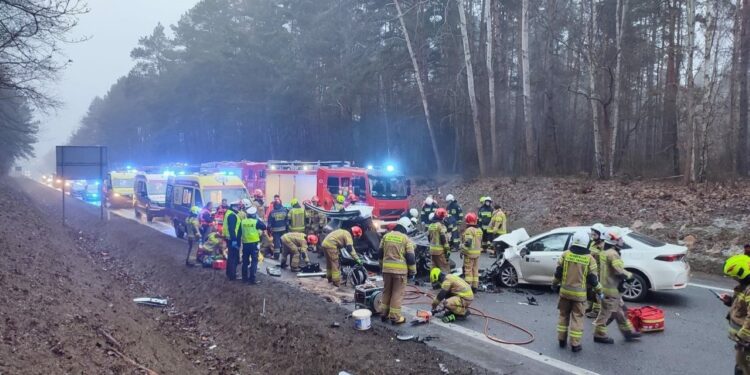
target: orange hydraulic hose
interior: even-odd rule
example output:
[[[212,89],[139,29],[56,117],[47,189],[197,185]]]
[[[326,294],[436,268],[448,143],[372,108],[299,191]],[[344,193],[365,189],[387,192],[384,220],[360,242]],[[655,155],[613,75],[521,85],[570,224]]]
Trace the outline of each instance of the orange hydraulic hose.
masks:
[[[468,309],[478,316],[480,316],[485,319],[485,322],[483,332],[488,339],[498,343],[516,345],[523,345],[531,343],[535,340],[535,335],[525,328],[495,316],[489,315],[479,309],[470,306]],[[489,334],[489,325],[491,320],[510,326],[524,333],[528,338],[524,340],[514,341],[504,340]],[[417,287],[412,285],[407,285],[405,295],[404,294],[405,305],[420,305],[429,304],[432,302],[418,301],[424,297],[428,297],[431,301],[435,297],[431,294],[423,291]]]

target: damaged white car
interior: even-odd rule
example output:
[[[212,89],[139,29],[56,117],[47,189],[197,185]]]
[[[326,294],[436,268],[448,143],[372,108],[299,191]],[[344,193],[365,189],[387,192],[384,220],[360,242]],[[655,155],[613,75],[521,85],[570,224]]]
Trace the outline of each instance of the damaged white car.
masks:
[[[589,230],[589,227],[566,227],[556,229],[531,237],[521,228],[511,233],[497,237],[493,242],[499,253],[497,261],[482,275],[484,279],[508,287],[514,287],[520,284],[551,285],[558,260],[564,250],[568,248],[571,235],[578,230]],[[620,252],[626,268],[634,274],[634,281],[626,283],[623,298],[628,301],[643,301],[650,291],[684,289],[688,284],[690,267],[686,259],[687,247],[668,244],[657,239],[623,228],[625,246]]]

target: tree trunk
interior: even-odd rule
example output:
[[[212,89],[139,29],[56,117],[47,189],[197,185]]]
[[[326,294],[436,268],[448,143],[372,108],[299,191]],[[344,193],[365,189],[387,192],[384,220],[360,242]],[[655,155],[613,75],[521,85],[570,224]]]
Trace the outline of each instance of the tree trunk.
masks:
[[[717,57],[714,51],[714,45],[720,43],[718,34],[716,33],[717,27],[717,21],[716,17],[719,13],[719,0],[711,0],[711,4],[706,4],[706,22],[703,79],[704,85],[701,109],[700,154],[697,167],[696,180],[702,182],[705,178],[705,174],[708,161],[707,159],[708,149],[708,130],[713,120],[713,100],[716,95],[715,91],[718,67],[716,62]]]
[[[750,0],[742,0],[742,19],[741,42],[741,48],[739,70],[739,83],[740,87],[739,108],[739,118],[737,142],[736,148],[737,156],[737,172],[741,175],[747,175],[748,169],[748,153],[747,155],[748,125],[748,69],[750,69]]]
[[[687,75],[687,116],[688,128],[690,132],[689,141],[690,153],[689,162],[685,176],[688,182],[695,182],[696,152],[695,154],[696,140],[696,132],[694,98],[694,75],[693,70],[695,43],[695,0],[687,0],[687,16],[688,38],[687,42],[688,58],[686,71]]]
[[[442,175],[443,169],[443,165],[440,154],[436,137],[433,126],[428,103],[425,85],[423,81],[420,67],[418,63],[415,51],[413,47],[400,5],[399,0],[394,0],[400,22],[414,70],[417,83],[421,98],[422,105],[426,121],[428,131],[431,142],[433,154],[436,161],[438,173]]]
[[[491,167],[494,172],[497,169],[499,157],[499,148],[497,136],[497,127],[496,123],[497,119],[496,110],[495,87],[495,75],[493,63],[493,58],[494,30],[493,23],[492,0],[485,0],[486,39],[486,64],[488,84],[490,115],[491,156],[492,154]]]
[[[613,109],[612,120],[612,126],[610,134],[608,176],[613,177],[615,173],[615,161],[617,146],[617,139],[619,127],[620,103],[621,92],[622,56],[622,42],[628,9],[628,0],[618,0],[616,7],[616,61],[614,77]]]
[[[735,140],[737,136],[738,111],[739,99],[739,83],[740,46],[742,14],[742,0],[736,0],[736,7],[733,19],[733,41],[730,80],[730,129],[726,143],[729,147],[731,153],[732,171],[737,171],[737,152]]]
[[[592,116],[592,127],[594,138],[594,162],[595,172],[598,178],[605,178],[607,175],[605,171],[605,163],[603,159],[602,140],[600,129],[600,121],[597,96],[596,71],[597,67],[596,58],[596,32],[598,29],[598,16],[594,0],[589,0],[590,8],[590,15],[588,29],[588,49],[587,53],[589,78],[589,100],[591,104]]]
[[[463,42],[465,63],[467,75],[468,94],[469,96],[473,123],[480,175],[486,175],[486,170],[484,162],[484,154],[482,132],[481,125],[479,121],[474,79],[471,54],[471,44],[468,37],[467,22],[465,7],[465,0],[459,0],[457,4],[459,8],[460,26]]]
[[[665,95],[663,107],[662,144],[662,149],[667,155],[671,163],[672,174],[679,175],[680,170],[679,159],[680,161],[679,151],[677,144],[677,94],[678,90],[677,63],[676,27],[678,10],[674,0],[669,0],[668,24],[666,28],[667,50],[667,60],[665,88]]]
[[[531,118],[531,100],[530,83],[529,60],[529,18],[528,14],[529,0],[522,0],[521,31],[521,51],[520,55],[522,75],[523,103],[523,108],[526,154],[526,169],[527,173],[532,174],[536,172],[536,167],[537,163],[536,156],[536,149],[534,137],[534,131]]]

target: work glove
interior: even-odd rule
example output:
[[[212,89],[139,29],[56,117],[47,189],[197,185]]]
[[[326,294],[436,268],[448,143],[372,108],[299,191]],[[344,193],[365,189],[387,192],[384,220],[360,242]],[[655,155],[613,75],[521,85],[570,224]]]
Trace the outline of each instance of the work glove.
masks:
[[[551,285],[551,290],[555,293],[559,293],[560,287],[560,285],[558,284],[555,284]]]
[[[605,300],[605,296],[603,292],[599,292],[597,295],[600,302]]]
[[[358,266],[362,266],[363,264],[363,262],[361,258],[357,258],[355,261]]]

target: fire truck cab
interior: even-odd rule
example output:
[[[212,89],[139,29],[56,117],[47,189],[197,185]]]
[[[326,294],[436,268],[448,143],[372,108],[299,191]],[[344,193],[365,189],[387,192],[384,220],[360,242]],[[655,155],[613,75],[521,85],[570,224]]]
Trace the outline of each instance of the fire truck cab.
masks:
[[[283,203],[295,198],[304,201],[317,194],[323,207],[328,210],[332,208],[337,195],[341,194],[347,197],[351,192],[358,196],[359,201],[373,207],[372,213],[377,222],[384,221],[394,221],[409,210],[410,181],[403,175],[390,168],[384,170],[372,168],[360,168],[354,167],[348,162],[303,162],[269,161],[268,165],[265,191],[267,201],[272,201],[274,195],[279,195]]]

